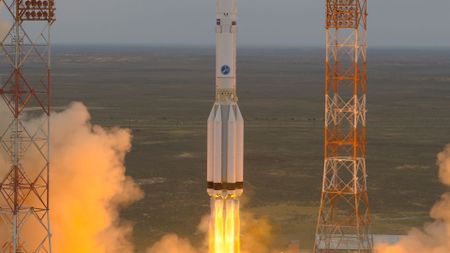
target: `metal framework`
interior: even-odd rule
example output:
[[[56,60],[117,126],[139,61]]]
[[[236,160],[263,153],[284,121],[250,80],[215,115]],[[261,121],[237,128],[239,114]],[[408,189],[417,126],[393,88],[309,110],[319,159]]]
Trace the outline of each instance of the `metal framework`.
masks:
[[[0,46],[0,94],[4,103],[1,103],[2,117],[0,124],[0,144],[1,148],[0,159],[0,252],[17,253],[44,253],[51,252],[51,238],[49,208],[50,130],[49,118],[51,109],[50,32],[54,20],[54,0],[1,0],[1,15],[3,28]]]
[[[314,253],[335,252],[371,252],[373,247],[373,240],[369,230],[371,221],[368,203],[366,163],[365,164],[366,144],[366,68],[367,0],[326,0],[326,78],[325,101],[324,154],[324,163],[323,182],[314,249]]]

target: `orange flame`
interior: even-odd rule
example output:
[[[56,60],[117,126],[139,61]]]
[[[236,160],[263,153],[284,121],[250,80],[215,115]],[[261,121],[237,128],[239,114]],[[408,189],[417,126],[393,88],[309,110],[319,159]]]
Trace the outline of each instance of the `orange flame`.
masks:
[[[209,253],[240,253],[240,225],[239,204],[239,200],[233,195],[229,195],[224,198],[219,195],[211,197],[211,215],[210,220],[209,243]]]

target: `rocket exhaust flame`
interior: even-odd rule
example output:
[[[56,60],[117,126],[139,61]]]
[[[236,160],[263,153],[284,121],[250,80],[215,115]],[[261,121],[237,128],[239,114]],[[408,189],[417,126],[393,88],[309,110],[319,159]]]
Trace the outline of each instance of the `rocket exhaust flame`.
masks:
[[[240,253],[240,230],[239,201],[236,197],[231,195],[224,197],[219,195],[211,197],[211,210],[209,240],[209,253]]]

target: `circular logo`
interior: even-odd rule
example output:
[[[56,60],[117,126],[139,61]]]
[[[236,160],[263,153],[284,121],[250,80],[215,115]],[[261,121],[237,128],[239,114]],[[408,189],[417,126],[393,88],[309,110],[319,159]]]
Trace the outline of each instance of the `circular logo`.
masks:
[[[231,71],[231,70],[230,66],[226,65],[223,65],[221,68],[221,73],[224,75],[228,75]]]

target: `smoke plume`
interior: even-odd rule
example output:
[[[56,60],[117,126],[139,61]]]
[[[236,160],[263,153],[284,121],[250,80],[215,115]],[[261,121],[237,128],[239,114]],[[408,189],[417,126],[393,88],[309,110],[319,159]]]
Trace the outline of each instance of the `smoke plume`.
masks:
[[[257,218],[254,214],[247,212],[243,212],[242,215],[241,225],[242,233],[242,246],[241,253],[270,253],[270,248],[272,248],[272,227],[269,222],[267,218]]]
[[[253,214],[249,212],[241,212],[241,253],[277,253],[281,252],[288,253],[299,253],[298,249],[276,250],[273,249],[273,238],[272,227],[268,219],[257,217]],[[200,247],[194,247],[188,239],[182,238],[175,234],[169,234],[164,236],[156,243],[147,249],[146,253],[208,253],[208,240],[209,216],[204,216],[197,230],[205,235],[204,241]]]
[[[90,116],[85,106],[80,103],[73,103],[64,112],[54,113],[51,117],[52,130],[51,139],[52,158],[51,163],[51,184],[50,188],[51,200],[51,220],[54,252],[75,253],[132,253],[134,249],[130,239],[132,224],[122,221],[119,216],[119,211],[124,207],[132,203],[142,197],[142,193],[130,177],[125,176],[124,158],[131,147],[131,136],[129,131],[117,128],[107,129],[90,123]],[[24,163],[31,164],[41,158],[36,155],[24,157]],[[31,120],[25,123],[31,130],[37,121]]]
[[[186,238],[182,238],[175,234],[169,234],[162,237],[158,242],[151,246],[152,247],[147,248],[146,253],[207,253],[207,248],[208,238],[205,236],[204,240],[201,245],[196,247],[192,245],[190,241]],[[209,225],[209,216],[204,216],[201,221],[197,228],[198,231],[207,236]]]
[[[424,226],[423,230],[415,229],[411,230],[406,237],[402,238],[399,243],[392,245],[388,245],[384,244],[376,246],[375,253],[446,253],[450,252],[450,192],[442,195],[440,200],[433,206],[430,212],[430,215],[435,221]],[[445,149],[445,150],[438,154],[437,159],[437,164],[439,168],[439,178],[442,183],[450,187],[450,144]]]
[[[189,240],[182,238],[179,237],[175,234],[170,234],[165,236],[158,242],[146,251],[148,253],[198,253],[198,252],[191,244]]]
[[[124,253],[133,252],[133,248],[129,238],[132,228],[131,224],[122,222],[119,217],[119,210],[123,207],[132,203],[142,197],[142,193],[131,178],[125,176],[124,158],[131,147],[131,136],[129,131],[116,128],[108,130],[90,123],[90,116],[85,106],[80,103],[74,103],[65,111],[54,115],[51,120],[53,125],[52,139],[53,161],[52,173],[53,185],[51,194],[52,198],[54,240],[55,252],[75,253]]]
[[[274,230],[271,224],[269,219],[265,217],[259,217],[252,213],[247,211],[242,213],[241,223],[242,235],[241,242],[242,240],[242,246],[241,253],[309,253],[308,251],[304,251],[299,249],[295,246],[290,246],[289,248],[281,249],[274,247],[274,240],[275,236],[273,230]]]

